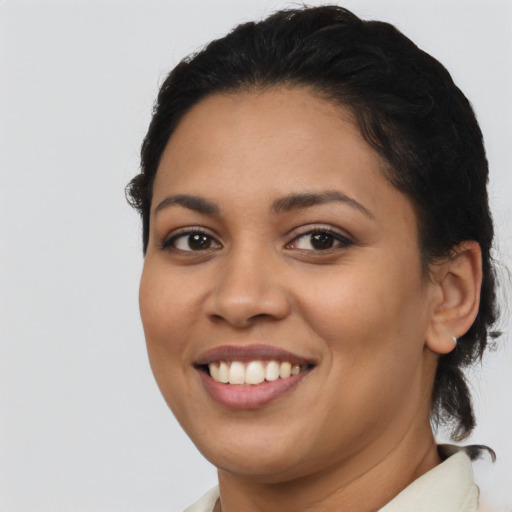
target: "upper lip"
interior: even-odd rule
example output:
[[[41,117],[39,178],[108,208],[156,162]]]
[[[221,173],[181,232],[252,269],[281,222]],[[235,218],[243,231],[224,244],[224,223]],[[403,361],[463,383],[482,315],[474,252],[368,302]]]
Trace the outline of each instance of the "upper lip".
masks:
[[[274,360],[291,362],[293,364],[315,364],[312,360],[286,350],[273,346],[262,344],[255,344],[251,345],[224,345],[210,349],[200,355],[195,361],[195,365],[208,365],[209,363],[221,361],[235,361],[246,362],[256,360]]]

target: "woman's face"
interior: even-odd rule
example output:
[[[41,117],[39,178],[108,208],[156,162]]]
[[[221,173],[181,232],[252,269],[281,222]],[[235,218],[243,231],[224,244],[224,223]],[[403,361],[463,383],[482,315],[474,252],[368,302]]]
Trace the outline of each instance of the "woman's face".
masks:
[[[305,89],[276,89],[211,96],[194,107],[182,120],[165,149],[154,184],[150,237],[140,288],[140,305],[151,365],[162,394],[188,435],[209,460],[225,471],[269,481],[281,481],[317,471],[369,453],[385,453],[419,421],[428,425],[429,394],[434,370],[423,343],[430,318],[430,285],[423,275],[418,246],[417,219],[411,202],[383,177],[383,161],[363,139],[348,112],[314,96]]]

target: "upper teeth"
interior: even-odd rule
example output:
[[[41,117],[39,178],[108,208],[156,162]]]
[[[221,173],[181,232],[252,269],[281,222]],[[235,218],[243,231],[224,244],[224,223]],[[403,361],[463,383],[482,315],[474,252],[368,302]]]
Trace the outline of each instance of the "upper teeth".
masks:
[[[218,362],[210,363],[208,366],[211,377],[218,382],[240,385],[247,384],[257,385],[265,381],[274,381],[280,378],[287,378],[300,373],[302,369],[300,364],[293,364],[289,362],[265,361],[254,360],[247,363],[243,363],[238,361],[228,362]]]

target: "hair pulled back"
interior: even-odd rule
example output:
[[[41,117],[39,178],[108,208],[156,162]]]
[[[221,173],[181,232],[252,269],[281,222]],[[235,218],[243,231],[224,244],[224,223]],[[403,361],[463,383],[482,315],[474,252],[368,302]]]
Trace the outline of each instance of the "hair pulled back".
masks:
[[[482,251],[483,277],[480,306],[476,320],[451,353],[440,357],[434,384],[431,416],[434,424],[444,424],[451,428],[452,438],[460,440],[468,436],[475,424],[470,394],[462,369],[481,359],[489,339],[496,336],[491,329],[497,318],[494,268],[490,254],[493,237],[493,227],[487,196],[488,167],[481,132],[469,101],[453,82],[449,73],[439,62],[421,50],[393,26],[383,22],[362,20],[346,9],[336,6],[325,6],[279,11],[262,21],[242,24],[226,36],[212,42],[201,51],[181,61],[162,84],[154,109],[152,120],[141,149],[141,172],[127,186],[129,201],[142,215],[144,253],[148,243],[152,187],[162,153],[170,137],[184,114],[203,98],[214,93],[278,86],[307,88],[321,97],[351,110],[365,140],[383,157],[387,164],[385,172],[391,183],[411,199],[418,213],[421,250],[425,266],[437,259],[449,256],[456,245],[465,240],[478,241]]]

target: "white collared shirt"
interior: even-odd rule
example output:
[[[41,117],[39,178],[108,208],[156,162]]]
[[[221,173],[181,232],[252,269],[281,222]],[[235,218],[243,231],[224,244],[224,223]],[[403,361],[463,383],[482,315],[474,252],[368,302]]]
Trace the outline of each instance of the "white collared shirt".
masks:
[[[478,512],[478,488],[474,482],[470,458],[462,449],[413,482],[378,512]],[[193,505],[187,508],[184,512],[212,512],[219,495],[218,486],[207,493]]]

